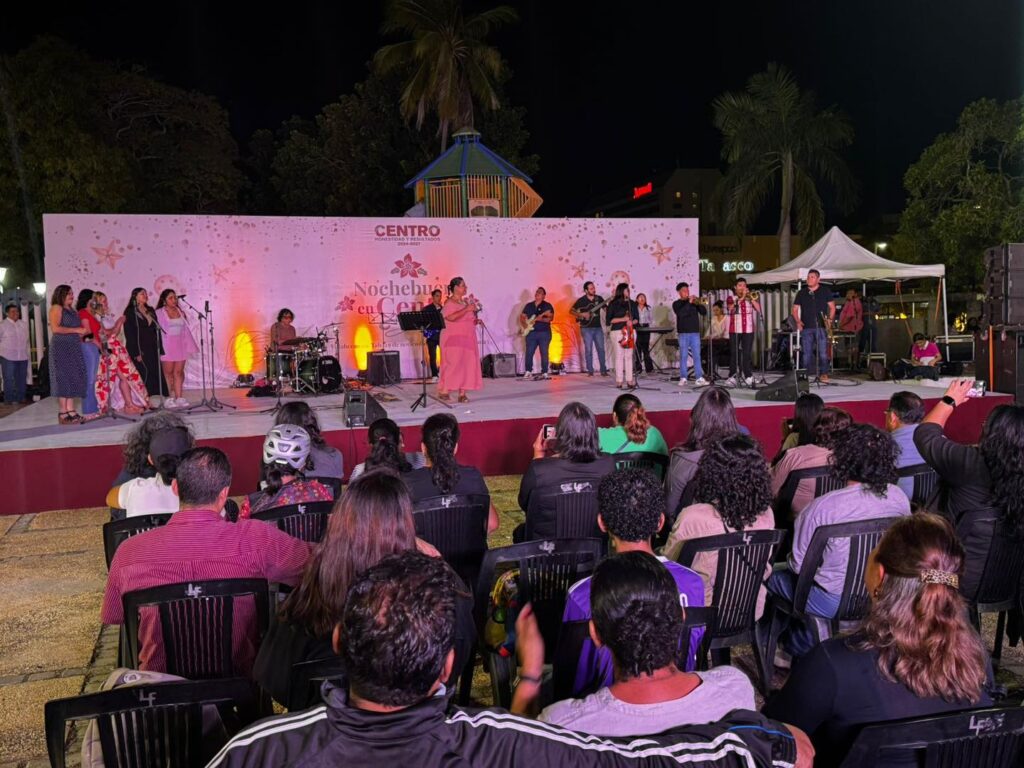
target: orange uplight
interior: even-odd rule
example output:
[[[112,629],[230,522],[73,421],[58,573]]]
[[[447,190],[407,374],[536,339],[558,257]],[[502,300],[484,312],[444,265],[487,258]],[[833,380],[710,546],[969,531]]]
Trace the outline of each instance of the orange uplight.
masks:
[[[254,347],[251,336],[248,332],[243,330],[238,332],[234,338],[232,348],[234,363],[239,374],[246,375],[251,373],[254,367],[255,356]]]
[[[551,363],[560,364],[563,362],[563,340],[562,333],[557,326],[552,325],[552,339],[549,348],[549,359]]]
[[[371,330],[368,325],[364,324],[358,327],[355,333],[353,341],[356,363],[359,370],[367,370],[367,356],[369,352],[373,351],[373,338]]]

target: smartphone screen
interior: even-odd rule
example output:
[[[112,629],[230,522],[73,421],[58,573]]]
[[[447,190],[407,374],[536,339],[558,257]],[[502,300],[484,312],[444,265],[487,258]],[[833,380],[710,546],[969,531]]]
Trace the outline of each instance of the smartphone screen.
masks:
[[[543,440],[550,440],[556,438],[556,430],[555,425],[543,425]]]
[[[975,380],[974,384],[969,391],[968,395],[972,397],[978,397],[983,396],[986,388],[986,382],[983,380]]]

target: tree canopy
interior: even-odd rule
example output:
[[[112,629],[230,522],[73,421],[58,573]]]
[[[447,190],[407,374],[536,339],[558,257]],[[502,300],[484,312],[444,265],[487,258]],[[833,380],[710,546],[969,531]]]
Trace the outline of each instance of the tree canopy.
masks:
[[[1024,98],[1001,103],[991,99],[982,99],[967,106],[959,117],[954,131],[939,135],[906,172],[904,182],[908,197],[894,245],[897,258],[920,263],[945,262],[949,281],[959,289],[980,288],[984,274],[982,252],[991,245],[1024,241]]]

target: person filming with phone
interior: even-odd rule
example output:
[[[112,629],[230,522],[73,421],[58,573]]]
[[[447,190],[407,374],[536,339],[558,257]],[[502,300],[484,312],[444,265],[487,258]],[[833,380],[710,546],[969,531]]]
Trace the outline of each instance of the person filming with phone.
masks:
[[[538,432],[533,445],[533,460],[522,478],[518,498],[519,505],[526,515],[526,523],[517,527],[513,533],[513,541],[517,542],[531,539],[555,537],[557,524],[554,492],[565,484],[572,483],[577,492],[596,491],[601,479],[616,468],[613,457],[602,453],[596,419],[592,411],[582,403],[571,402],[563,408],[555,425],[544,425]]]

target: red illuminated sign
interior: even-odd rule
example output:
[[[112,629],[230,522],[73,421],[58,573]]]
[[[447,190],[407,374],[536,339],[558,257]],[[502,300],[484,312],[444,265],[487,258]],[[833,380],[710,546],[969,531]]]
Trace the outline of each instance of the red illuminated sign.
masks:
[[[653,182],[650,181],[642,186],[633,188],[633,198],[634,200],[650,194],[653,192]]]

